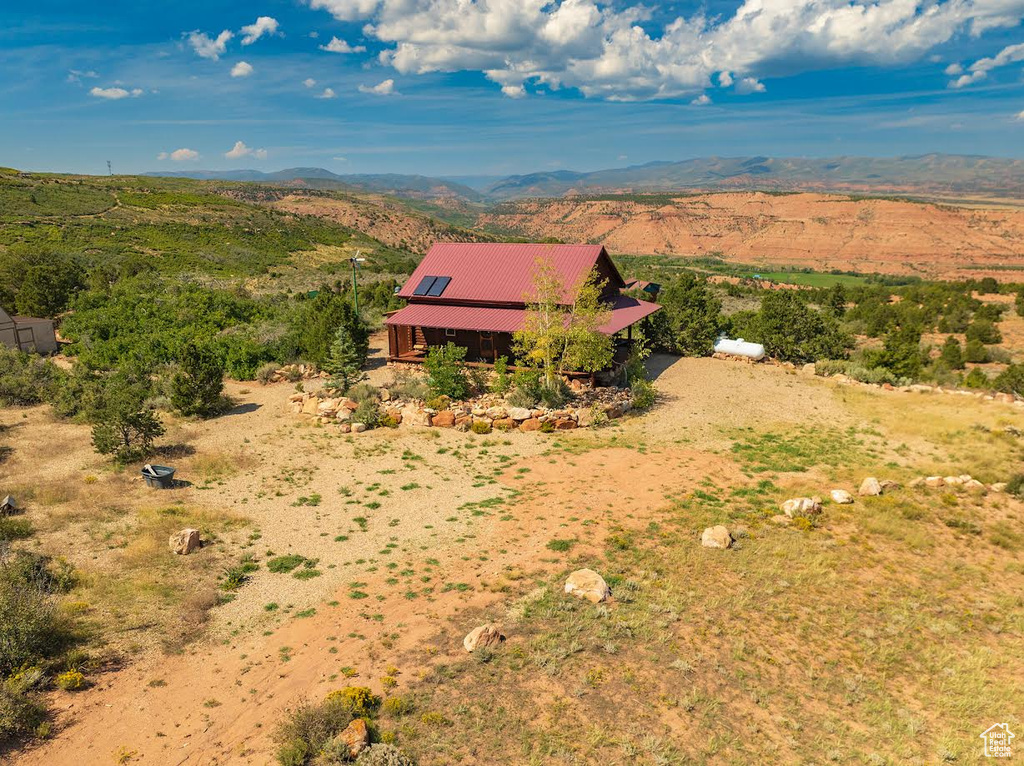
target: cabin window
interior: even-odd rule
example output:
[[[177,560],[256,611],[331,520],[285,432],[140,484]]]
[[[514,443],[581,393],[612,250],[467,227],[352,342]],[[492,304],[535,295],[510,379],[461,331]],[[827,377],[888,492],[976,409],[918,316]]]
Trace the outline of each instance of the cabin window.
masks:
[[[455,337],[456,335],[456,330],[450,328],[445,330],[445,335],[448,337]]]

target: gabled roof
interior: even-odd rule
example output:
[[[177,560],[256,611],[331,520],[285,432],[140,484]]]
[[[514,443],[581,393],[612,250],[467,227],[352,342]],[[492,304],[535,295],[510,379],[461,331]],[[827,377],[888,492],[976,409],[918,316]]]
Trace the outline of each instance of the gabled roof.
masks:
[[[607,261],[607,268],[613,275],[612,286],[621,288],[623,281],[601,245],[512,244],[496,243],[438,243],[434,244],[397,295],[403,298],[412,298],[417,301],[442,303],[463,301],[480,303],[523,304],[526,295],[532,294],[535,264],[539,258],[551,259],[568,292],[603,258]],[[413,295],[426,277],[449,277],[450,281],[439,296]]]

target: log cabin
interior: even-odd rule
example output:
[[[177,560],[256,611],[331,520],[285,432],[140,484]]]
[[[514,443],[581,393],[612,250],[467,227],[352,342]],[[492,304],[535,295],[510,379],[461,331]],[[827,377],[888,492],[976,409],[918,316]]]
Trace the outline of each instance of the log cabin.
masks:
[[[451,343],[467,349],[466,362],[491,366],[499,356],[514,360],[513,333],[524,326],[528,304],[536,297],[533,283],[537,262],[550,261],[565,287],[563,305],[571,303],[574,288],[594,269],[603,285],[602,299],[609,308],[608,320],[600,330],[616,339],[616,362],[621,362],[632,343],[632,326],[659,309],[659,305],[621,294],[626,284],[603,246],[569,244],[435,243],[397,294],[409,304],[385,317],[389,340],[389,360],[399,362],[422,362],[429,348]]]

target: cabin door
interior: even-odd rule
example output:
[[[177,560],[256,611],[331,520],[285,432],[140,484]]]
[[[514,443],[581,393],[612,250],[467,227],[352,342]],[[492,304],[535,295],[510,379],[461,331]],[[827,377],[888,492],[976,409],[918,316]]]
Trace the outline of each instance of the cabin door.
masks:
[[[483,361],[493,363],[495,357],[493,333],[483,332],[480,335],[480,356]]]

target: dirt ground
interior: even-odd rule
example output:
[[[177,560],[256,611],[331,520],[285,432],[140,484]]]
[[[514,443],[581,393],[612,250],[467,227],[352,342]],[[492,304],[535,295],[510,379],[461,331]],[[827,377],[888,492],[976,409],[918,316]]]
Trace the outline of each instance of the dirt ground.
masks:
[[[563,565],[547,543],[568,538],[596,549],[614,527],[643,529],[672,498],[692,493],[709,481],[719,486],[745,487],[756,480],[729,451],[741,434],[809,432],[841,434],[861,427],[876,461],[889,460],[895,473],[922,464],[952,470],[949,455],[936,449],[935,414],[947,419],[951,430],[969,422],[1022,423],[1020,413],[998,403],[939,401],[939,397],[845,388],[773,366],[655,356],[649,363],[661,400],[651,412],[593,431],[478,436],[439,429],[386,429],[345,436],[285,411],[292,385],[229,384],[234,410],[210,422],[173,422],[165,442],[182,445],[173,462],[187,486],[157,494],[132,475],[111,470],[92,452],[86,427],[55,421],[44,408],[0,411],[13,452],[0,478],[15,485],[53,487],[57,482],[75,486],[74,493],[38,499],[28,514],[39,521],[41,549],[66,556],[90,577],[114,577],[126,551],[103,545],[123,522],[99,520],[112,504],[141,513],[168,506],[186,508],[222,522],[216,544],[177,560],[161,547],[136,552],[167,568],[196,567],[207,556],[220,567],[251,553],[261,565],[228,603],[212,609],[207,637],[168,656],[141,623],[110,632],[110,644],[126,659],[123,668],[97,674],[91,689],[53,695],[57,726],[53,738],[18,755],[19,764],[108,764],[115,760],[151,764],[270,763],[272,729],[287,708],[303,698],[317,699],[351,679],[380,691],[382,677],[397,675],[399,688],[416,677],[417,667],[389,668],[398,656],[413,656],[446,628],[473,628],[468,618],[500,599],[511,581],[558,571]],[[285,554],[303,555],[317,575],[306,579],[267,570],[266,561]],[[824,475],[782,473],[782,485],[801,490]],[[855,481],[856,465],[839,466],[828,477]],[[378,383],[390,374],[381,367],[372,374]]]

